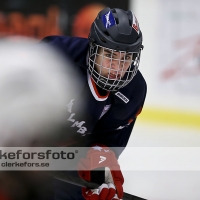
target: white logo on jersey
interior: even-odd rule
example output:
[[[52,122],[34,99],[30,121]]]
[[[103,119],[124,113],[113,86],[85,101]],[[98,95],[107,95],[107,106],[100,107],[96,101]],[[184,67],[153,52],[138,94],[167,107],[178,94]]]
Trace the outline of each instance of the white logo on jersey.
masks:
[[[99,163],[101,163],[105,161],[106,159],[106,157],[102,156],[100,156],[100,160]]]
[[[103,115],[107,113],[111,106],[112,105],[108,105],[104,106],[104,108],[99,119],[102,117],[103,117]]]
[[[94,151],[95,150],[101,151],[102,149],[102,147],[95,145],[97,146],[92,147]]]
[[[126,126],[120,126],[115,130],[119,130],[124,128]]]
[[[115,95],[117,96],[126,103],[130,102],[129,101],[129,99],[120,92],[116,92]]]
[[[69,104],[66,105],[68,112],[70,112],[71,113],[74,99],[72,99]]]
[[[70,116],[67,120],[68,121],[74,122],[73,123],[71,127],[78,127],[79,129],[78,128],[77,132],[82,134],[82,136],[85,136],[85,132],[87,131],[87,128],[82,125],[86,122],[84,121],[80,121],[80,122],[75,120],[73,117],[75,116],[75,113],[72,113],[71,112],[72,112],[72,108],[74,99],[72,99],[69,104],[66,105],[67,109],[69,113],[71,113],[71,115]]]
[[[101,147],[96,145],[97,146],[92,147],[94,151],[95,150],[96,150],[100,151],[103,150],[105,152],[109,152],[109,150],[107,150]]]

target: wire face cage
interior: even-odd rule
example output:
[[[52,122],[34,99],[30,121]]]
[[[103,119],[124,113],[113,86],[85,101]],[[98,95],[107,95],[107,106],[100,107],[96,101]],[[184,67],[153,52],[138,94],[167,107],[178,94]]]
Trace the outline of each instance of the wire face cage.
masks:
[[[139,52],[134,52],[118,51],[111,49],[98,45],[95,44],[94,46],[90,48],[89,63],[89,72],[95,83],[100,87],[105,90],[110,91],[116,91],[125,86],[131,81],[136,74],[139,66],[140,56],[141,49]]]

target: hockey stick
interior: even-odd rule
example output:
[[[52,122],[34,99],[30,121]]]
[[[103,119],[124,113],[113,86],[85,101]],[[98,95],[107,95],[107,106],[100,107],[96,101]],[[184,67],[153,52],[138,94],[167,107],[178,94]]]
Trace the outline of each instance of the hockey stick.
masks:
[[[51,173],[52,176],[57,179],[61,181],[65,182],[78,186],[87,188],[91,188],[91,189],[99,187],[99,185],[95,183],[86,181],[78,177],[73,176],[68,173],[66,173],[58,171],[55,171]],[[141,198],[124,192],[123,199],[124,200],[146,200],[148,199]]]

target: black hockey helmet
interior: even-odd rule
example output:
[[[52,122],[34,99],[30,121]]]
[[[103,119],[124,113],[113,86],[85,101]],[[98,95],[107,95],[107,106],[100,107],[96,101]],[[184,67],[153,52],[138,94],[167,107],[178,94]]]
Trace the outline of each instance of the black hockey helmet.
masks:
[[[99,45],[112,49],[123,51],[132,52],[139,51],[142,47],[142,33],[140,29],[139,30],[139,25],[136,18],[132,13],[131,11],[125,11],[121,9],[117,8],[109,9],[111,8],[106,8],[99,12],[99,13],[92,25],[91,28],[89,36],[90,42],[94,42]]]
[[[139,27],[138,21],[134,15],[131,11],[125,11],[121,9],[117,8],[112,9],[108,7],[99,12],[99,13],[95,20],[92,24],[89,36],[90,45],[89,64],[89,72],[91,76],[97,85],[106,90],[111,91],[115,91],[125,86],[130,82],[137,72],[139,64],[140,56],[140,52],[143,47],[142,42],[142,33]],[[99,50],[98,49],[99,47],[108,49],[114,52],[127,53],[132,53],[132,61],[128,70],[127,69],[127,73],[116,80],[111,80],[102,75],[100,72],[95,69],[96,64],[95,60],[98,55]],[[120,68],[118,73],[120,74]],[[111,57],[111,62],[113,59]]]

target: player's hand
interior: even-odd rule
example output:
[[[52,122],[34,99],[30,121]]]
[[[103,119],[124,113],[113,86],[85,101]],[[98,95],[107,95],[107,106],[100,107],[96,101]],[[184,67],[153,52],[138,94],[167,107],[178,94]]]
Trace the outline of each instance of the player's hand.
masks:
[[[90,148],[90,149],[87,153],[86,158],[80,160],[78,164],[78,172],[80,177],[87,181],[97,182],[94,180],[98,180],[103,177],[103,184],[97,188],[95,189],[90,189],[84,188],[82,189],[82,193],[85,199],[88,200],[97,200],[99,199],[104,200],[108,200],[115,199],[113,200],[122,199],[123,197],[123,188],[122,186],[124,182],[124,179],[122,174],[116,157],[113,151],[112,151],[107,147],[105,147],[95,146]],[[102,171],[98,171],[98,168],[102,168],[103,166],[103,174]]]

